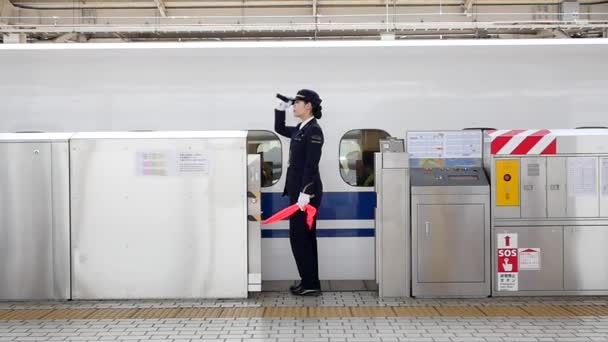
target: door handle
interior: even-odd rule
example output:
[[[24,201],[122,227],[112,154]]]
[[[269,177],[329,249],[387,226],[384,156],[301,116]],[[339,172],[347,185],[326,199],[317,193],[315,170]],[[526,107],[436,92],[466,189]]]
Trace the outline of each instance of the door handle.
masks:
[[[550,190],[556,191],[559,190],[560,186],[559,184],[551,184],[550,186]]]
[[[425,223],[425,234],[428,238],[431,234],[431,223],[427,221]]]

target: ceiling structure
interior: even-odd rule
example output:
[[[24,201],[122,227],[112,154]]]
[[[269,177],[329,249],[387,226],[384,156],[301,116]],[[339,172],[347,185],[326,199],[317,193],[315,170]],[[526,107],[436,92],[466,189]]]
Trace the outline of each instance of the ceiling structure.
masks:
[[[17,42],[64,42],[214,40],[339,39],[518,38],[579,38],[608,36],[608,0],[580,0],[576,1],[546,0],[284,0],[225,0],[221,1],[199,0],[0,0],[0,35],[4,43]]]

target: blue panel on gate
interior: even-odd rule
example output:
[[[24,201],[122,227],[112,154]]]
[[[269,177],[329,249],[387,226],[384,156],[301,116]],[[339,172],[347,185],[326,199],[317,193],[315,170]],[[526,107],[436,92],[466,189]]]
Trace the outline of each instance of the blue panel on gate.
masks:
[[[319,209],[318,220],[374,220],[374,209],[376,205],[376,192],[324,192],[320,210]],[[279,193],[263,193],[261,205],[262,213],[262,219],[266,219],[275,213],[289,205],[288,197],[284,197]]]
[[[317,238],[343,237],[374,237],[374,229],[317,229]],[[289,230],[285,229],[263,229],[262,232],[262,238],[289,238]]]

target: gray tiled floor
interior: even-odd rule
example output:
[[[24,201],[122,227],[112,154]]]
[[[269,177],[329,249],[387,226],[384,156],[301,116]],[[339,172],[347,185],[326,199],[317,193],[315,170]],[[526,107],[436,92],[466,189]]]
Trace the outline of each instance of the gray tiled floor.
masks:
[[[427,318],[309,319],[255,319],[159,320],[83,320],[61,321],[0,321],[0,341],[150,341],[154,340],[175,341],[205,341],[242,342],[265,341],[271,342],[342,341],[430,341],[434,342],[445,341],[572,341],[608,341],[608,317],[552,318]]]
[[[369,291],[345,292],[324,292],[322,296],[310,298],[296,297],[284,291],[282,292],[266,292],[253,294],[247,299],[207,300],[150,300],[108,301],[32,302],[0,302],[0,309],[32,309],[91,308],[165,308],[178,307],[182,308],[193,307],[247,307],[310,306],[436,306],[440,305],[459,306],[472,306],[503,305],[510,306],[533,305],[608,305],[608,296],[600,297],[503,297],[468,299],[424,299],[402,298],[384,299],[378,298],[377,292]]]
[[[181,319],[115,320],[58,320],[0,321],[0,341],[202,341],[243,342],[247,341],[290,342],[322,341],[326,342],[351,341],[430,341],[434,342],[447,341],[608,341],[608,317],[569,317],[549,318],[515,317],[493,318],[457,318],[438,317],[434,318],[361,318],[326,319],[285,319],[253,318],[185,320]],[[399,305],[422,306],[545,305],[556,304],[579,305],[608,305],[608,297],[526,297],[463,299],[380,299],[374,291],[334,292],[326,291],[320,298],[305,298],[295,297],[284,291],[257,293],[247,299],[231,300],[153,300],[107,301],[39,302],[0,302],[0,309],[121,308],[209,307],[292,306],[388,306]],[[335,289],[370,285],[347,283],[334,285]],[[290,283],[275,283],[275,290],[283,290]],[[332,284],[324,284],[325,289],[331,288]]]

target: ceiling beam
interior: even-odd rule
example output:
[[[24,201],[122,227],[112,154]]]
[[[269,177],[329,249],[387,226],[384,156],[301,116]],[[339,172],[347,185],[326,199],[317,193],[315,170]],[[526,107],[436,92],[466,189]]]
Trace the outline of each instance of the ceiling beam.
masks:
[[[318,31],[325,32],[345,31],[374,33],[378,34],[385,31],[385,23],[318,23],[253,25],[248,24],[230,25],[182,25],[177,23],[157,25],[133,24],[107,25],[39,25],[35,24],[19,25],[0,25],[0,33],[70,33],[76,30],[80,33],[149,33],[179,33],[183,32],[192,33],[223,34],[231,32],[271,33],[284,32],[297,32],[302,33]],[[557,22],[553,23],[540,22],[538,23],[510,21],[492,22],[418,22],[396,23],[394,28],[397,33],[411,31],[431,31],[488,30],[492,31],[505,30],[542,30],[561,29],[566,31],[595,29],[599,31],[608,29],[608,20],[592,22],[564,23]]]
[[[7,23],[6,17],[12,17],[15,9],[11,2],[8,0],[0,0],[0,23]]]
[[[154,2],[137,0],[129,1],[107,0],[90,0],[78,3],[78,8],[108,8],[112,9],[125,8],[163,8],[166,14],[166,8],[186,8],[191,9],[198,8],[203,9],[210,8],[243,8],[243,1],[220,1],[178,0],[155,0]],[[74,3],[68,0],[12,0],[15,6],[36,9],[73,9]],[[312,0],[298,1],[279,1],[269,0],[267,1],[247,1],[247,8],[310,8]],[[327,7],[344,8],[361,6],[370,7],[385,7],[385,1],[344,1],[322,0],[313,0],[313,7]],[[555,4],[560,4],[563,0],[473,0],[476,5],[501,5],[508,4],[512,5]],[[396,0],[394,6],[438,5],[441,0]],[[440,2],[444,5],[454,3],[463,6],[463,0],[446,0]],[[581,4],[596,2],[598,0],[580,0]]]
[[[164,0],[154,0],[155,3],[162,17],[167,17],[167,12]]]
[[[469,16],[471,15],[471,11],[473,7],[475,0],[464,0],[463,5],[463,10],[466,15]]]

